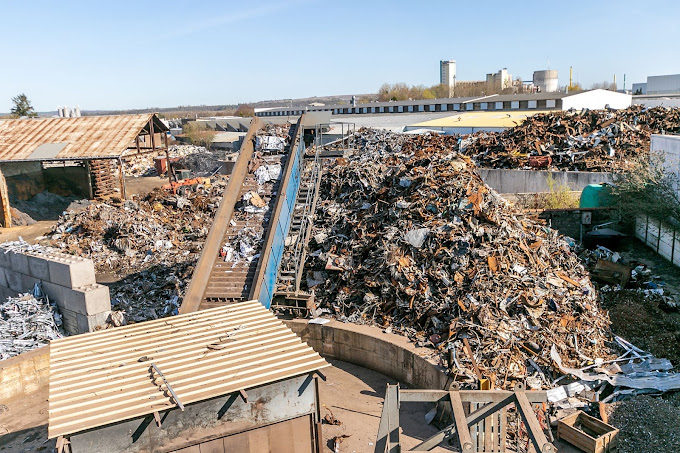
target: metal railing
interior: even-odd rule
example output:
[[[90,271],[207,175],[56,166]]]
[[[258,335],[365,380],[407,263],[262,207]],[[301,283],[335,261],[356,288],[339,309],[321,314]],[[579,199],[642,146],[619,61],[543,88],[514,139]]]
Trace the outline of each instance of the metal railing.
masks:
[[[295,293],[299,292],[306,255],[305,250],[310,235],[314,209],[320,181],[321,171],[321,166],[319,156],[319,147],[315,146],[315,151],[311,174],[308,181],[309,189],[307,192],[300,224],[299,234],[294,247],[295,279]]]

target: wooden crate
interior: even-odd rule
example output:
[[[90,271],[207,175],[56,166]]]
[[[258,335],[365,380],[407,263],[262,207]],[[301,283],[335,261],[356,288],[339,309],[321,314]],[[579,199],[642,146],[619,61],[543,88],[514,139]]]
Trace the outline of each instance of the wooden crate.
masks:
[[[588,453],[602,453],[615,451],[618,444],[618,434],[619,430],[614,427],[586,414],[581,411],[579,411],[558,421],[557,437]]]

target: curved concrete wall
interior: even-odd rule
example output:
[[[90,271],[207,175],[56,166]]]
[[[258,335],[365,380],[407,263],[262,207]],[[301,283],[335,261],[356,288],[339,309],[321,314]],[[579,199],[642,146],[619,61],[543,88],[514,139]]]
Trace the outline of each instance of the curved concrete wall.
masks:
[[[315,350],[323,356],[348,362],[379,372],[416,388],[431,389],[442,389],[446,388],[448,378],[443,369],[426,358],[434,353],[432,349],[418,348],[406,338],[400,335],[383,333],[379,328],[345,323],[333,320],[325,324],[309,324],[307,320],[284,320],[289,327]]]
[[[37,390],[42,386],[48,385],[49,381],[49,346],[45,346],[40,348],[23,353],[11,358],[0,361],[0,401],[5,401],[17,396],[31,393]]]

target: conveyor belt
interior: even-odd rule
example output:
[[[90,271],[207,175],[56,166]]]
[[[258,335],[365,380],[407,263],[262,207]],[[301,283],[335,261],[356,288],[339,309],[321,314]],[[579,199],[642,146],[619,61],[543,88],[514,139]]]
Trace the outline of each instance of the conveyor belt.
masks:
[[[258,260],[254,259],[250,262],[240,261],[235,265],[229,262],[225,262],[223,257],[218,255],[215,259],[205,291],[203,298],[205,302],[212,303],[231,302],[247,300],[252,287],[257,267]],[[242,229],[248,228],[260,234],[262,239],[255,253],[260,253],[266,230],[269,224],[270,217],[274,209],[276,198],[280,184],[280,180],[259,185],[252,174],[249,174],[241,189],[241,196],[250,191],[258,193],[268,206],[268,212],[263,214],[251,214],[237,210],[233,215],[232,220],[223,237],[222,244],[231,243]],[[264,164],[277,164],[285,165],[286,155],[279,154],[264,156]]]
[[[291,174],[289,159],[290,149],[278,154],[266,154],[262,156],[263,164],[281,163],[283,170],[280,180],[259,185],[249,167],[254,154],[254,138],[257,131],[263,126],[261,120],[255,118],[245,139],[225,192],[183,302],[179,312],[186,313],[223,305],[257,298],[266,273],[273,266],[267,266],[271,256],[269,250],[275,237],[270,230],[277,222],[282,213],[281,186],[289,187],[286,180]],[[247,227],[262,236],[256,253],[260,254],[258,258],[248,262],[242,260],[236,263],[226,262],[219,252],[226,243],[231,243],[237,234]],[[262,214],[252,214],[236,209],[237,204],[248,191],[257,192],[269,208],[267,212]],[[299,142],[298,125],[293,125],[290,132],[293,137],[288,148],[295,149]],[[293,196],[298,192],[296,187]]]

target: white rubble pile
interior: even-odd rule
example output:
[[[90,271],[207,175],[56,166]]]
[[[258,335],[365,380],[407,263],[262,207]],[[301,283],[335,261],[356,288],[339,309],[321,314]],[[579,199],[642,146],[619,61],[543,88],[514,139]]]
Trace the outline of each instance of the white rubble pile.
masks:
[[[266,165],[262,165],[258,167],[254,174],[256,178],[259,185],[263,184],[270,181],[275,181],[281,178],[282,167],[281,164],[276,164]]]
[[[251,228],[243,228],[230,243],[226,243],[221,249],[220,254],[223,258],[225,262],[231,262],[234,268],[241,260],[249,263],[260,257],[259,253],[255,253],[262,239],[262,233],[256,231]]]
[[[286,140],[282,137],[266,135],[256,136],[255,151],[265,151],[269,152],[276,151],[283,151],[286,144]]]
[[[123,167],[125,175],[135,177],[156,175],[155,164],[155,159],[158,157],[166,158],[165,154],[155,155],[151,152],[146,154],[129,156],[123,158]],[[182,158],[199,153],[204,154],[211,154],[205,147],[190,145],[183,145],[173,145],[169,147],[168,152],[170,158]]]
[[[56,309],[42,293],[37,285],[33,292],[39,296],[27,293],[16,297],[9,298],[0,303],[0,361],[27,351],[47,345],[50,340],[60,338],[65,335],[61,328],[62,322],[61,317]]]

